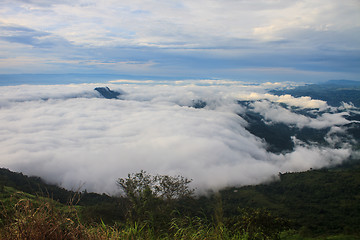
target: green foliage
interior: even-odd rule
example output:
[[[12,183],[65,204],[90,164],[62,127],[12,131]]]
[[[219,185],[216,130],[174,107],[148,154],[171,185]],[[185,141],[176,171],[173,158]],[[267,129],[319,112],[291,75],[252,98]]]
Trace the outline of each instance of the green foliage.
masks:
[[[68,191],[55,185],[52,185],[44,183],[41,178],[37,177],[30,177],[26,176],[21,173],[15,173],[8,170],[9,169],[0,168],[0,185],[5,185],[9,187],[13,187],[24,192],[33,194],[34,195],[46,196],[50,197],[55,200],[59,201],[63,203],[67,203],[74,194],[74,192]]]
[[[152,176],[143,171],[129,176],[117,182],[124,184],[128,192],[122,197],[113,197],[85,192],[75,195],[82,198],[78,205],[67,206],[56,201],[19,191],[13,187],[6,186],[8,182],[15,187],[14,181],[3,181],[3,187],[0,196],[1,202],[0,231],[4,239],[26,239],[27,235],[16,235],[20,232],[29,232],[33,238],[35,233],[46,232],[42,227],[54,230],[55,236],[76,236],[72,239],[274,239],[315,239],[345,239],[359,239],[358,225],[360,213],[360,163],[354,160],[338,168],[297,173],[289,173],[279,174],[279,181],[259,185],[225,189],[215,194],[193,198],[193,190],[188,187],[190,180],[180,177]],[[16,181],[23,187],[24,180],[17,173],[14,178],[7,171],[8,179],[20,178]],[[57,239],[71,239],[65,237]],[[293,227],[296,230],[287,230]],[[47,195],[53,195],[49,191]]]
[[[125,203],[125,208],[127,208],[127,219],[132,224],[139,222],[145,222],[149,228],[151,228],[154,232],[159,233],[166,231],[172,216],[173,212],[175,212],[181,201],[191,197],[194,191],[188,187],[191,181],[181,176],[175,176],[175,177],[164,175],[160,175],[152,176],[144,171],[138,172],[140,173],[129,174],[127,178],[122,178],[118,179],[117,183],[123,192],[127,200]]]
[[[189,183],[192,181],[179,175],[174,177],[165,175],[160,175],[152,176],[144,171],[142,170],[140,173],[129,174],[127,178],[122,178],[118,179],[117,183],[131,203],[133,208],[139,208],[146,207],[147,204],[153,204],[160,201],[163,203],[170,203],[178,200],[187,198],[192,196],[194,190],[189,188]]]
[[[187,198],[192,196],[194,190],[189,188],[190,180],[182,176],[177,176],[159,175],[153,176],[142,170],[138,173],[128,174],[128,178],[120,178],[117,182],[120,187],[124,193],[130,200],[135,202],[149,194],[154,197],[169,201],[179,199]]]
[[[268,184],[264,184],[239,188],[231,188],[221,191],[224,208],[224,214],[228,216],[234,215],[233,210],[239,206],[253,208],[265,208],[282,217],[291,220],[295,228],[301,228],[306,235],[337,234],[341,233],[354,234],[359,234],[358,224],[360,221],[360,206],[359,202],[360,196],[360,168],[359,164],[355,162],[344,169],[316,170],[299,173],[287,173],[279,175],[281,181],[275,181]]]
[[[232,226],[232,228],[242,232],[247,235],[249,239],[280,239],[280,233],[285,230],[289,230],[290,226],[289,222],[282,218],[276,217],[269,211],[264,209],[256,209],[249,208],[245,209],[239,209],[240,213],[235,217],[229,219],[227,225]]]
[[[184,217],[182,218],[176,218],[172,219],[170,228],[175,239],[206,239],[213,238],[214,232],[214,228],[203,219],[199,217]]]
[[[192,181],[180,175],[176,176],[160,175],[157,175],[154,179],[154,184],[155,194],[159,196],[160,198],[169,202],[170,201],[178,199],[184,199],[192,196],[194,189],[189,189],[189,185]]]

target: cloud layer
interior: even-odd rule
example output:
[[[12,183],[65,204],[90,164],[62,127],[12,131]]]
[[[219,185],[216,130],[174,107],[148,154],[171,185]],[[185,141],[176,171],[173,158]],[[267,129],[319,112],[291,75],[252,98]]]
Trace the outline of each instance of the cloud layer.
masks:
[[[200,191],[232,185],[254,184],[270,180],[280,171],[298,171],[338,164],[351,155],[351,149],[347,146],[336,149],[308,145],[298,142],[293,152],[280,154],[267,152],[264,141],[248,132],[245,128],[248,123],[237,114],[247,110],[236,102],[256,95],[266,96],[262,85],[246,85],[215,81],[207,81],[207,85],[196,85],[193,81],[172,83],[127,84],[123,81],[119,84],[107,85],[114,90],[122,90],[121,100],[105,99],[92,89],[100,85],[94,84],[46,86],[14,86],[0,87],[0,145],[1,167],[43,177],[47,181],[75,190],[81,185],[89,191],[116,193],[115,179],[142,169],[154,174],[180,174],[194,180],[193,184]],[[278,121],[317,128],[321,126],[341,126],[349,122],[336,113],[327,113],[315,119],[305,120],[303,115],[289,116],[293,122],[275,118],[277,116],[287,117],[285,110],[264,99],[254,100],[254,110],[262,112],[269,121]],[[201,100],[207,103],[205,108],[198,109],[191,107],[196,100]],[[299,99],[286,97],[288,104],[299,105]],[[305,98],[300,100],[304,105],[314,103],[313,99]],[[326,108],[326,103],[314,101],[322,108]],[[268,99],[277,97],[266,95]],[[261,108],[257,105],[265,105]]]
[[[360,3],[356,0],[339,1],[335,0],[303,1],[266,1],[260,0],[248,1],[182,0],[178,2],[138,0],[124,2],[111,0],[101,1],[47,1],[3,0],[0,9],[0,73],[105,73],[119,73],[158,76],[164,76],[237,78],[256,80],[326,80],[336,78],[358,78],[360,22],[359,15]]]

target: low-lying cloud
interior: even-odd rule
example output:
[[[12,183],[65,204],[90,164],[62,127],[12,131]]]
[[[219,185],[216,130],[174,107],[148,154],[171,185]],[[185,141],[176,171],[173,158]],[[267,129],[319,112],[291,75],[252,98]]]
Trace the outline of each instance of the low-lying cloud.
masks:
[[[90,84],[45,86],[14,86],[0,87],[0,148],[1,166],[30,175],[37,175],[52,183],[56,183],[69,189],[76,189],[80,186],[89,191],[114,194],[118,192],[115,182],[118,177],[125,177],[129,173],[145,170],[153,174],[183,175],[194,180],[192,185],[199,190],[216,189],[230,185],[243,185],[260,183],[272,179],[281,171],[299,171],[333,165],[340,163],[352,154],[350,146],[337,149],[315,146],[309,146],[294,139],[296,145],[293,152],[277,154],[266,151],[266,143],[246,130],[247,122],[238,114],[247,110],[238,104],[237,100],[244,100],[251,95],[264,96],[264,87],[244,85],[239,83],[198,86],[190,82],[154,84],[125,84],[121,84],[109,84],[110,89],[122,92],[121,99],[104,99],[93,89],[101,85]],[[294,103],[297,107],[317,103],[320,110],[326,108],[326,103],[308,98],[278,97],[268,94],[267,97],[253,99],[252,108],[264,115],[267,120],[317,128],[324,126],[340,129],[342,125],[349,123],[340,113],[325,113],[314,119],[292,112],[273,103],[285,99],[287,104]],[[196,100],[206,101],[206,107],[198,109],[191,107]]]
[[[290,125],[294,125],[299,128],[308,127],[318,129],[326,128],[338,125],[344,125],[350,123],[350,121],[343,117],[349,114],[346,112],[330,112],[332,113],[324,112],[312,111],[311,113],[316,115],[316,117],[311,117],[298,114],[292,111],[277,104],[264,100],[259,100],[261,101],[256,101],[250,105],[252,108],[252,110],[264,116],[267,121],[278,123],[284,123]]]

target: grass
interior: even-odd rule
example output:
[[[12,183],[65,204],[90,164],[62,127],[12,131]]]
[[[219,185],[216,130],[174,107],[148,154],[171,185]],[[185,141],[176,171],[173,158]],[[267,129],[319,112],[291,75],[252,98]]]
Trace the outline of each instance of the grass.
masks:
[[[156,231],[152,228],[151,223],[145,221],[137,222],[124,221],[110,225],[106,224],[102,221],[97,223],[84,223],[81,217],[81,207],[71,204],[62,204],[49,198],[33,195],[16,190],[15,188],[4,186],[0,192],[0,239],[40,239],[38,240],[47,239],[51,240],[66,239],[93,240],[102,239],[126,239],[130,240],[141,239],[156,239],[165,240],[169,239],[180,240],[233,240],[237,239],[241,240],[256,239],[273,239],[273,237],[266,237],[261,228],[256,228],[251,232],[245,228],[235,226],[247,220],[248,223],[261,222],[265,219],[266,224],[271,222],[272,218],[267,219],[266,212],[250,211],[246,217],[241,219],[233,219],[236,221],[234,225],[224,224],[221,199],[219,198],[218,210],[215,219],[206,219],[206,217],[188,216],[182,216],[180,213],[172,218],[167,227],[161,232]],[[341,235],[310,237],[306,237],[306,231],[283,231],[279,237],[283,240],[318,240],[322,239],[327,240],[351,240],[360,238],[355,236]],[[252,225],[246,224],[247,227]]]
[[[38,197],[32,195],[19,192],[14,189],[6,187],[2,193],[3,200],[2,203],[0,239],[19,239],[29,240],[35,239],[44,240],[73,239],[97,239],[126,239],[130,240],[139,239],[154,239],[197,240],[207,239],[210,240],[228,240],[267,239],[259,233],[254,235],[250,238],[248,233],[238,230],[229,230],[225,225],[220,222],[214,225],[214,222],[198,217],[181,217],[173,218],[170,224],[168,231],[160,234],[155,234],[151,227],[145,223],[136,223],[116,224],[112,226],[107,225],[103,222],[85,225],[80,221],[77,208],[70,204],[66,206],[58,203],[48,198]],[[340,240],[360,239],[352,236],[341,235],[329,237],[309,238],[305,238],[294,232],[287,231],[281,235],[281,239],[288,240],[313,239]]]
[[[295,232],[291,231],[287,232],[284,232],[281,236],[281,240],[360,240],[360,237],[352,235],[346,235],[342,234],[331,236],[327,236],[309,237],[305,237]]]
[[[155,233],[151,227],[145,222],[128,222],[124,224],[116,224],[112,226],[107,225],[103,222],[84,225],[81,221],[76,207],[70,204],[65,206],[48,198],[38,197],[21,192],[16,191],[15,189],[6,187],[2,193],[2,199],[1,204],[3,208],[0,215],[1,222],[0,231],[0,239],[29,240],[35,239],[42,240],[75,239],[132,239],[168,239],[195,240],[206,239],[213,240],[222,239],[226,240],[239,239],[248,239],[245,234],[238,232],[234,233],[221,224],[215,225],[199,217],[182,217],[174,218],[169,225],[170,227],[167,232]]]
[[[68,206],[67,208],[59,207],[60,205],[48,198],[41,198],[17,192],[9,199],[2,203],[3,210],[1,213],[1,219],[2,227],[0,233],[1,238],[8,239],[57,239],[80,239],[84,232],[84,226],[78,221],[77,211],[74,207]]]

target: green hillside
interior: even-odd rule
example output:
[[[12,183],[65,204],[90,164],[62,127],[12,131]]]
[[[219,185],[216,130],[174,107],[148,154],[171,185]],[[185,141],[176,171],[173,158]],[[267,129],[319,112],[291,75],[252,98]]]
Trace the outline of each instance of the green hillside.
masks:
[[[231,215],[235,206],[239,205],[244,207],[259,208],[266,208],[282,217],[289,219],[293,222],[295,228],[314,234],[347,233],[354,233],[359,234],[360,212],[360,169],[359,165],[353,165],[353,168],[343,169],[330,169],[316,170],[299,173],[291,173],[279,174],[280,180],[266,184],[237,188],[231,188],[221,191],[223,198],[224,210],[225,214]]]
[[[360,239],[360,232],[358,227],[360,222],[360,161],[352,161],[340,167],[329,169],[315,170],[299,173],[281,173],[277,181],[254,186],[234,187],[224,189],[216,193],[195,197],[188,191],[187,197],[177,198],[162,198],[153,188],[138,188],[133,196],[115,197],[93,193],[76,193],[51,185],[46,184],[39,178],[28,177],[20,173],[15,173],[5,169],[0,169],[0,198],[4,210],[1,215],[1,233],[19,223],[16,219],[17,214],[32,213],[43,211],[42,219],[54,217],[59,218],[64,217],[64,222],[58,222],[61,226],[82,239],[223,239]],[[135,173],[122,181],[140,180]],[[72,219],[73,225],[68,225],[65,219]],[[93,238],[81,238],[81,236],[93,236]],[[31,204],[23,205],[29,200]],[[30,206],[36,209],[30,210]]]

